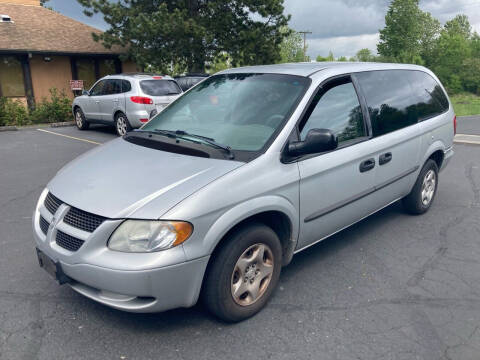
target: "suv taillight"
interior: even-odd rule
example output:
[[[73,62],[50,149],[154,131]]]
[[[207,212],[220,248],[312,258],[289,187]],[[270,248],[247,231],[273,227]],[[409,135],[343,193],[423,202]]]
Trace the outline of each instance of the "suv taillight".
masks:
[[[131,98],[130,96],[131,101],[135,103],[144,104],[153,104],[153,100],[147,97],[136,96],[132,96]]]
[[[456,135],[457,131],[457,118],[455,114],[453,121],[454,129],[454,135]]]

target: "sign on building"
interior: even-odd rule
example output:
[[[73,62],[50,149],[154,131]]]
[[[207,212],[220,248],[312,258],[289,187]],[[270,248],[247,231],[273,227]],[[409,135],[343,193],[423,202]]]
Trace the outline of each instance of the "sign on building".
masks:
[[[84,84],[83,80],[70,80],[70,86],[72,91],[80,91],[84,89]]]

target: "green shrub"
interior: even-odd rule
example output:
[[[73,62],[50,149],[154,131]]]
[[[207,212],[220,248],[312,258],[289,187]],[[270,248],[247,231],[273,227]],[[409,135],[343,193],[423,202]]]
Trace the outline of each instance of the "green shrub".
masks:
[[[63,122],[72,120],[71,109],[71,100],[67,96],[63,90],[60,92],[55,88],[50,88],[50,99],[43,98],[41,102],[36,105],[35,110],[32,111],[30,115],[30,120],[34,123],[44,123]]]
[[[18,100],[14,100],[4,97],[0,97],[0,126],[16,125],[20,126],[29,124],[28,112],[24,105]]]

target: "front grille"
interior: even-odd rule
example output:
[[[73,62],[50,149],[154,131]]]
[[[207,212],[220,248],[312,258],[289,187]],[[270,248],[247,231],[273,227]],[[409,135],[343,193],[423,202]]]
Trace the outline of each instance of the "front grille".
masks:
[[[72,207],[68,212],[63,219],[64,223],[68,224],[76,228],[89,232],[94,232],[106,219],[106,218],[77,209]]]
[[[55,214],[55,213],[60,205],[62,204],[62,201],[60,200],[56,197],[50,192],[49,192],[46,197],[44,203],[44,205],[51,214]]]
[[[58,230],[57,232],[56,239],[56,243],[61,247],[70,251],[74,252],[76,251],[83,245],[84,241],[80,239],[74,237],[63,232]]]
[[[39,221],[39,225],[40,227],[42,232],[46,235],[48,231],[49,225],[49,224],[41,215]]]

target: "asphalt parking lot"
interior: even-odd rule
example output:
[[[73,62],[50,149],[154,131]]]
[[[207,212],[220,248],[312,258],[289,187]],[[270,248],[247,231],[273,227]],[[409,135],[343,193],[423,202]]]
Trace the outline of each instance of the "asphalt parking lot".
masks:
[[[31,230],[31,215],[37,199],[45,185],[63,165],[88,150],[115,137],[113,130],[103,128],[82,132],[72,127],[34,129],[0,133],[0,359],[242,359],[413,359],[480,360],[480,145],[456,143],[454,159],[441,175],[436,201],[426,215],[418,217],[406,215],[397,203],[323,242],[295,256],[292,264],[283,269],[279,289],[266,309],[252,319],[236,325],[223,324],[211,316],[200,306],[157,314],[129,314],[105,307],[79,295],[66,286],[58,286],[37,264]],[[458,133],[480,135],[480,117],[459,118]]]

